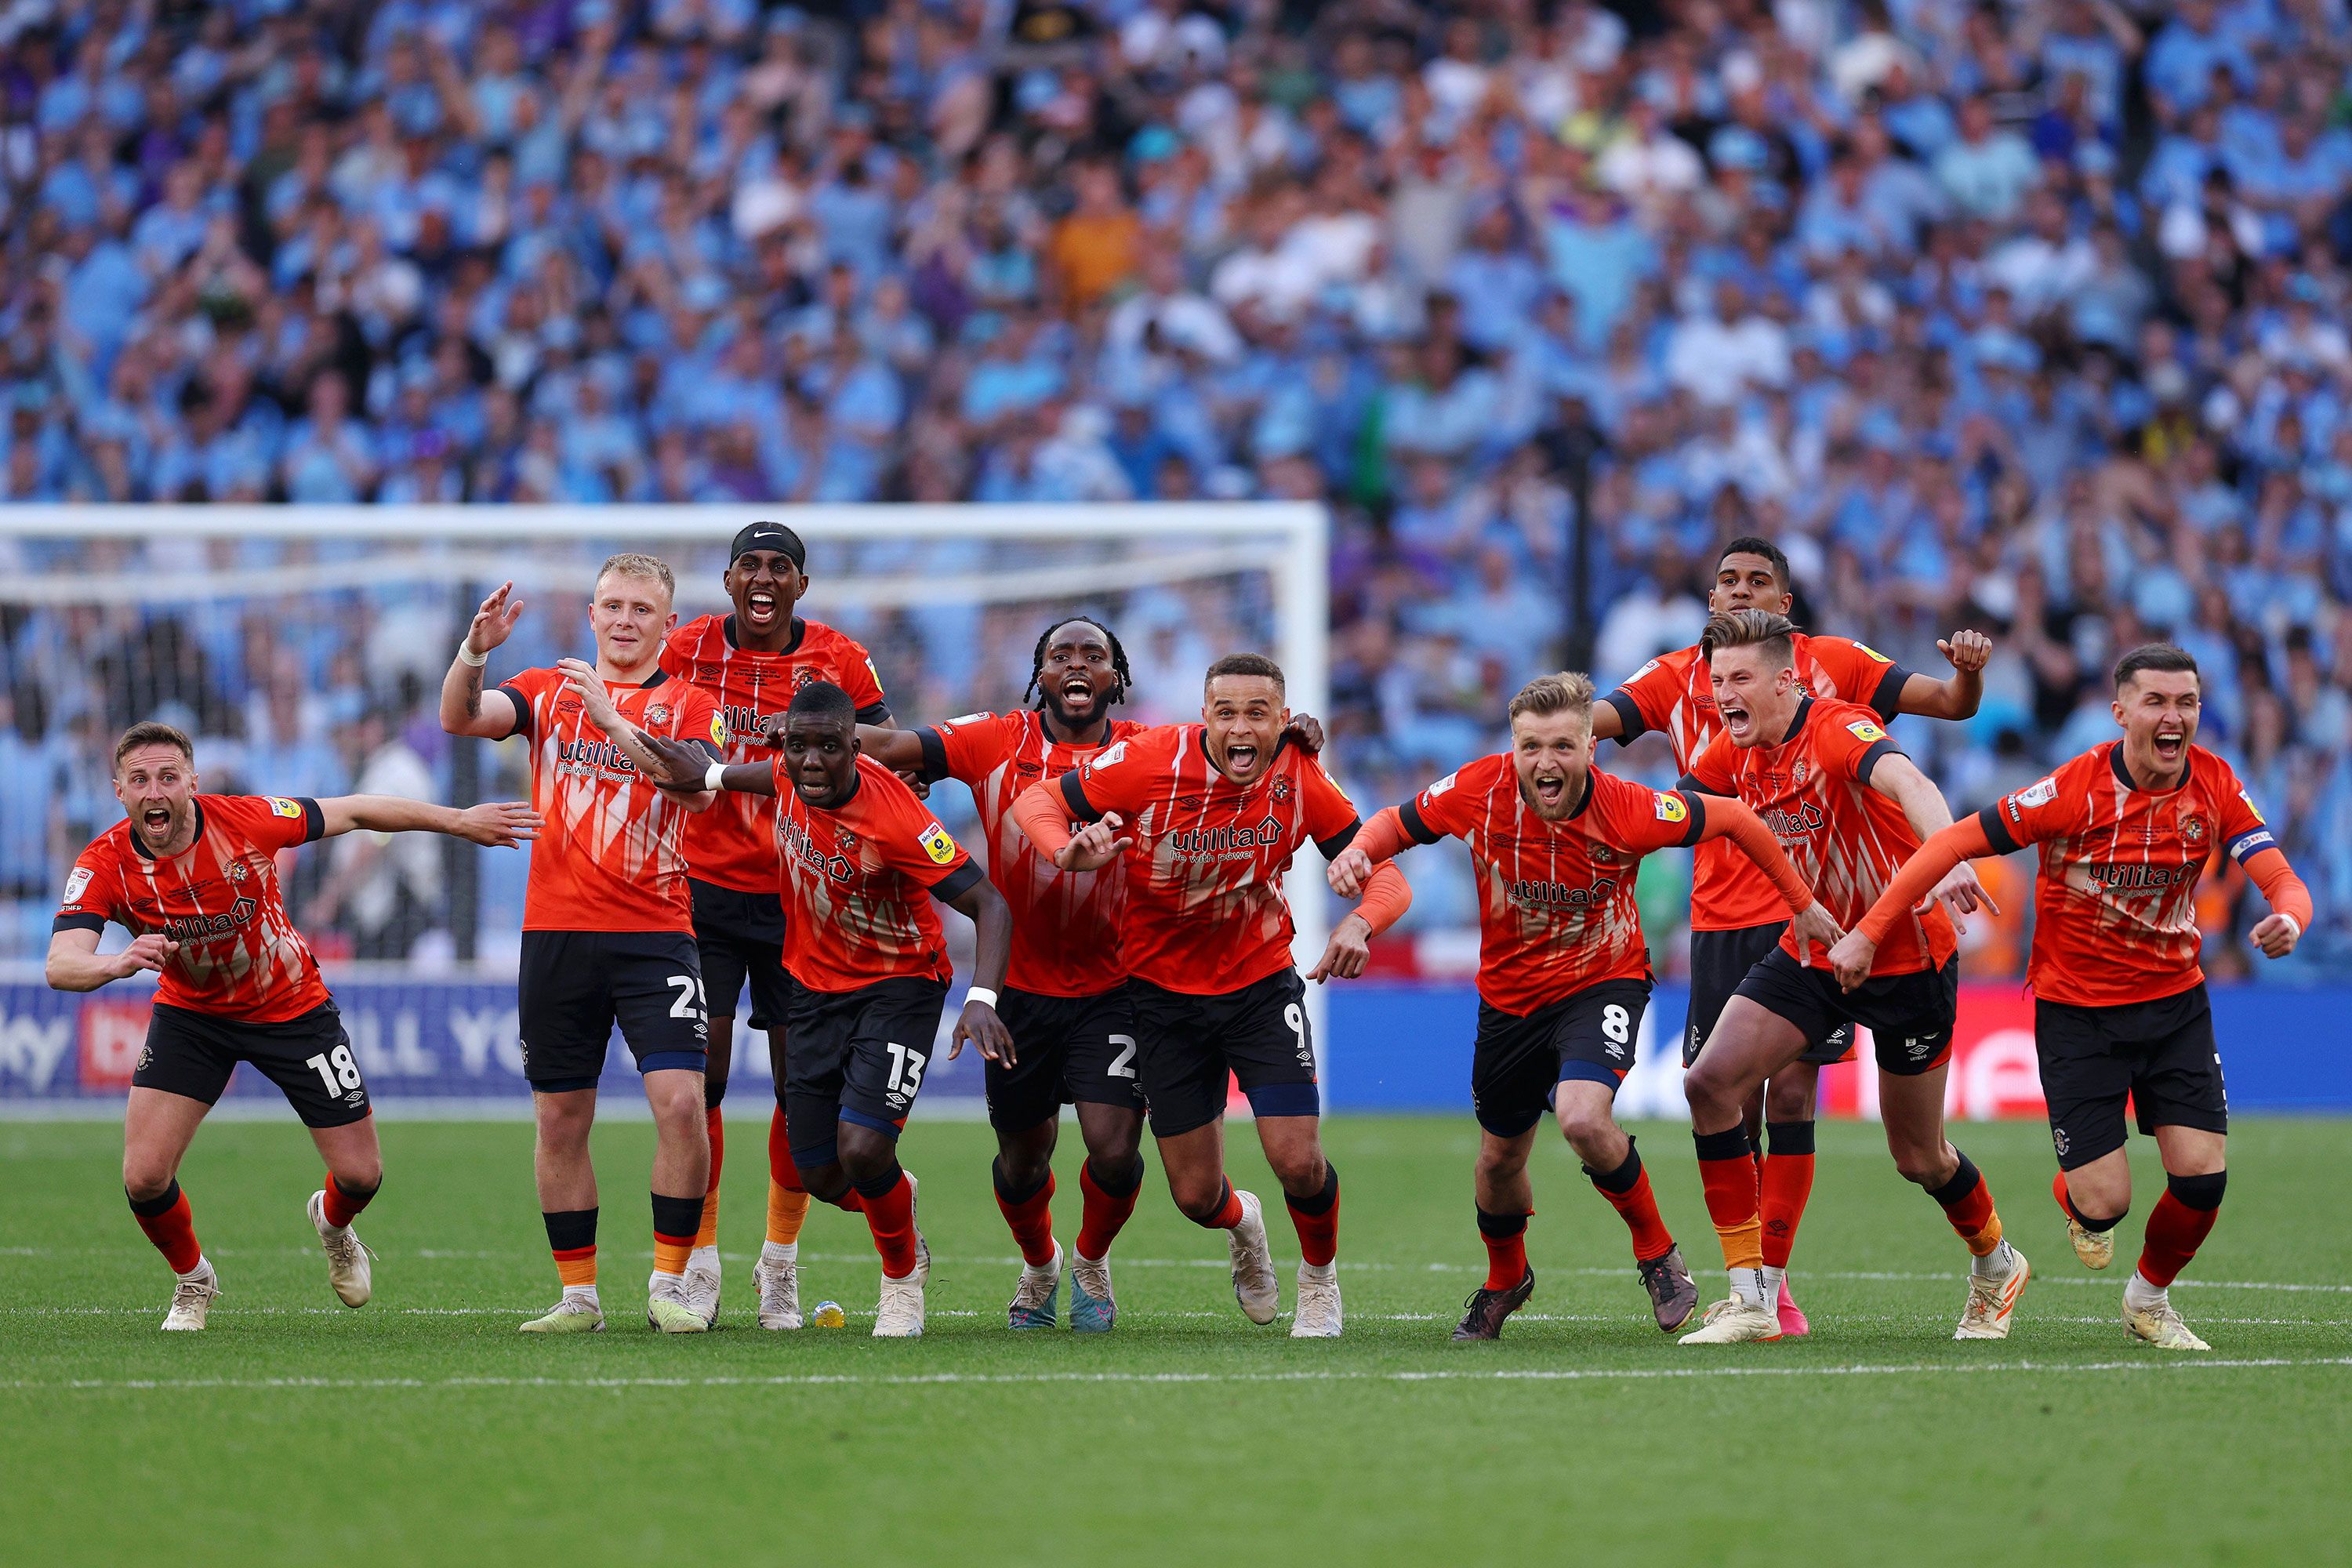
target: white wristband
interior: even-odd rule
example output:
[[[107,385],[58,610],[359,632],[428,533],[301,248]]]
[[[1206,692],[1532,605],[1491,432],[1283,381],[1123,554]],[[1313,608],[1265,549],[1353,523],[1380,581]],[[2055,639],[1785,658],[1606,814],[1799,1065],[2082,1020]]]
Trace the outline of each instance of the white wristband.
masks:
[[[481,668],[487,663],[487,654],[474,652],[468,639],[462,638],[456,654],[458,661],[473,668]]]
[[[993,1009],[998,1005],[998,993],[991,988],[974,985],[968,988],[966,998],[966,1005],[975,1002],[983,1004]]]
[[[726,763],[713,762],[708,768],[703,779],[703,790],[716,792],[722,788],[722,779]]]

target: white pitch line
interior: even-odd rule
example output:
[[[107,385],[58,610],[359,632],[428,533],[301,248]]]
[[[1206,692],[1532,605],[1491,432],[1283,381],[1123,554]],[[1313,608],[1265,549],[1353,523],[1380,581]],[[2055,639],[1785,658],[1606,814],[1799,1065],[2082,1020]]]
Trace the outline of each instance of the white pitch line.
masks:
[[[1153,1385],[1317,1383],[1582,1382],[1691,1380],[1727,1377],[1848,1377],[1969,1374],[2053,1374],[2352,1367],[2352,1356],[2344,1357],[2142,1360],[2072,1363],[2030,1362],[1611,1369],[1593,1368],[1465,1369],[1364,1371],[965,1373],[579,1378],[480,1376],[429,1380],[408,1378],[284,1378],[13,1380],[0,1384],[11,1392],[68,1392],[236,1390],[378,1390],[460,1391],[510,1388],[557,1389],[999,1385],[1082,1384]]]

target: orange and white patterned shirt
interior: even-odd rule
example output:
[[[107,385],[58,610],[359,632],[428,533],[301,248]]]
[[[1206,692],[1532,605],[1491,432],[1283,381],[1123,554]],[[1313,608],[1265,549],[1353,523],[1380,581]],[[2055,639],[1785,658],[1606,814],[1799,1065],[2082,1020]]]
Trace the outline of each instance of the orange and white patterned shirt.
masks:
[[[788,763],[780,753],[771,764],[776,786],[777,836],[785,912],[784,969],[813,992],[843,993],[897,977],[950,980],[952,972],[933,899],[953,900],[982,879],[981,870],[922,802],[888,768],[861,754],[856,760],[856,782],[847,800],[833,808],[810,805],[794,789]]]
[[[331,1000],[314,956],[285,910],[274,858],[278,851],[319,838],[325,824],[318,802],[310,798],[199,795],[195,797],[196,835],[188,850],[162,858],[149,854],[126,818],[98,837],[80,854],[69,874],[52,929],[101,931],[109,920],[138,935],[161,934],[179,943],[159,977],[158,1003],[247,1022],[275,1024],[299,1016]]]
[[[625,752],[586,717],[583,700],[557,668],[524,670],[499,686],[517,709],[516,735],[527,737],[531,748],[533,805],[546,823],[530,848],[522,930],[603,931],[691,931],[691,908],[680,835],[694,814],[644,776]],[[618,713],[644,731],[697,743],[716,758],[730,738],[716,700],[708,691],[657,671],[639,685],[604,684]]]

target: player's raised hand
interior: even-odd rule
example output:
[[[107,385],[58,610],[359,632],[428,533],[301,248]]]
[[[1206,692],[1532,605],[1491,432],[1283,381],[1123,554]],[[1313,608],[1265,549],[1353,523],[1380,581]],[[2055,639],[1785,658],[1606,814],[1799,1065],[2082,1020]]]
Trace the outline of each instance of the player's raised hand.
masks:
[[[968,1038],[986,1059],[1008,1068],[1015,1065],[1015,1046],[1012,1037],[994,1008],[984,1002],[971,1000],[966,1003],[952,1032],[949,1057],[951,1061],[959,1056]]]
[[[602,679],[593,665],[574,657],[558,659],[556,668],[565,678],[568,685],[582,697],[585,716],[609,737],[624,725]]]
[[[514,847],[535,838],[544,820],[540,813],[525,803],[506,802],[479,804],[460,812],[453,831],[456,836],[486,847]]]
[[[1804,911],[1791,919],[1791,930],[1796,941],[1801,963],[1807,957],[1808,943],[1819,943],[1825,952],[1834,948],[1847,934],[1817,898]]]
[[[1960,630],[1948,638],[1937,640],[1938,650],[1957,670],[1967,672],[1981,671],[1988,664],[1993,643],[1988,634],[1973,630]]]
[[[1318,718],[1308,713],[1294,712],[1284,732],[1285,739],[1293,739],[1307,752],[1319,755],[1327,742],[1325,727]]]
[[[1857,931],[1845,933],[1830,948],[1828,955],[1831,970],[1843,990],[1850,993],[1868,979],[1877,946],[1864,932]]]
[[[646,731],[639,732],[642,742],[664,766],[664,773],[651,780],[661,789],[691,795],[703,791],[710,757],[697,746],[677,739]]]
[[[1321,984],[1330,978],[1356,978],[1362,974],[1369,961],[1370,931],[1370,924],[1359,915],[1351,913],[1338,923],[1331,933],[1323,955],[1306,978]]]
[[[476,654],[485,654],[501,645],[512,632],[524,608],[523,601],[513,596],[513,584],[509,581],[491,593],[482,603],[470,626],[465,640]]]
[[[144,971],[161,972],[169,959],[176,953],[180,943],[157,933],[147,933],[135,938],[117,958],[120,977],[127,977]]]
[[[1124,820],[1116,813],[1108,813],[1076,835],[1054,858],[1058,868],[1070,871],[1084,871],[1100,868],[1116,861],[1136,841],[1117,835]]]
[[[2258,923],[2250,933],[2250,939],[2265,956],[2272,959],[2283,958],[2293,952],[2302,934],[2301,927],[2290,915],[2274,911]]]
[[[1965,933],[1968,928],[1964,916],[1982,908],[1996,915],[2002,911],[1982,885],[1971,862],[1962,861],[1943,878],[1927,898],[1915,910],[1923,911],[1939,899],[1948,904],[1956,931]]]
[[[1333,891],[1340,896],[1352,899],[1360,895],[1365,882],[1373,870],[1373,863],[1367,852],[1360,847],[1349,846],[1327,866],[1327,879]]]

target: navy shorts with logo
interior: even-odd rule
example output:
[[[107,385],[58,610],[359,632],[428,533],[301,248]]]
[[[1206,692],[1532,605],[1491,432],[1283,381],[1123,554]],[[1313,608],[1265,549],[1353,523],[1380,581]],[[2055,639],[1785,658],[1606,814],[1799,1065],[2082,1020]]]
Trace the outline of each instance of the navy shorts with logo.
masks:
[[[1237,1081],[1257,1116],[1318,1115],[1320,1108],[1309,1023],[1306,1017],[1304,981],[1291,966],[1235,990],[1208,996],[1175,992],[1133,978],[1127,988],[1133,1013],[1140,1080],[1154,1135],[1166,1139],[1205,1126],[1224,1113],[1229,1078]]]
[[[131,1080],[135,1087],[157,1089],[215,1104],[225,1090],[238,1062],[249,1062],[278,1086],[306,1127],[323,1128],[351,1124],[371,1114],[369,1097],[336,1005],[331,1000],[291,1019],[268,1023],[241,1021],[160,1003],[153,1006],[146,1041]]]
[[[2037,1053],[2056,1153],[2063,1169],[2074,1169],[2118,1150],[2126,1143],[2125,1105],[2128,1095],[2142,1135],[2168,1124],[2226,1134],[2228,1123],[2226,1089],[2217,1048],[2207,987],[2201,983],[2175,995],[2111,1006],[2077,1005],[2037,999],[2034,1011]]]
[[[791,994],[783,1020],[790,1044],[777,1086],[794,1164],[809,1169],[832,1163],[837,1156],[837,1127],[844,1121],[897,1137],[915,1100],[937,1040],[949,987],[945,982],[919,976],[895,977],[844,993],[814,991],[787,976]]]
[[[673,931],[603,932],[528,930],[522,932],[518,992],[520,1030],[526,1077],[536,1091],[564,1092],[593,1087],[602,1073],[612,1033],[616,1023],[641,1074],[666,1069],[703,1070],[707,1061],[708,1025],[697,943],[690,934]]]
[[[1736,990],[1798,1027],[1809,1041],[1823,1040],[1841,1025],[1859,1024],[1873,1030],[1879,1069],[1896,1076],[1918,1076],[1946,1063],[1951,1051],[1957,1012],[1958,965],[1957,955],[1937,969],[1871,978],[1852,993],[1843,992],[1830,971],[1800,965],[1784,949],[1776,948],[1752,969]]]
[[[1003,1131],[1022,1131],[1057,1115],[1063,1103],[1087,1102],[1142,1110],[1145,1104],[1137,1066],[1139,1050],[1129,994],[1124,987],[1081,998],[1050,996],[1008,987],[1002,992],[998,1011],[1014,1043],[1015,1065],[984,1064],[986,1097],[991,1124]]]
[[[1569,1080],[1597,1081],[1614,1090],[1633,1064],[1638,1034],[1652,987],[1645,980],[1620,979],[1595,983],[1520,1017],[1480,1001],[1472,1070],[1473,1110],[1482,1128],[1501,1138],[1517,1138],[1532,1129],[1553,1106],[1558,1084]]]
[[[1689,997],[1682,1054],[1685,1068],[1693,1065],[1728,1001],[1755,965],[1778,948],[1790,922],[1784,921],[1754,927],[1691,931]],[[1841,1024],[1797,1059],[1822,1066],[1847,1059],[1853,1049],[1851,1026]]]
[[[785,917],[779,893],[749,892],[688,879],[694,930],[707,999],[711,1012],[731,1018],[748,981],[751,997],[749,1026],[766,1032],[781,1028],[790,996],[782,960]]]

